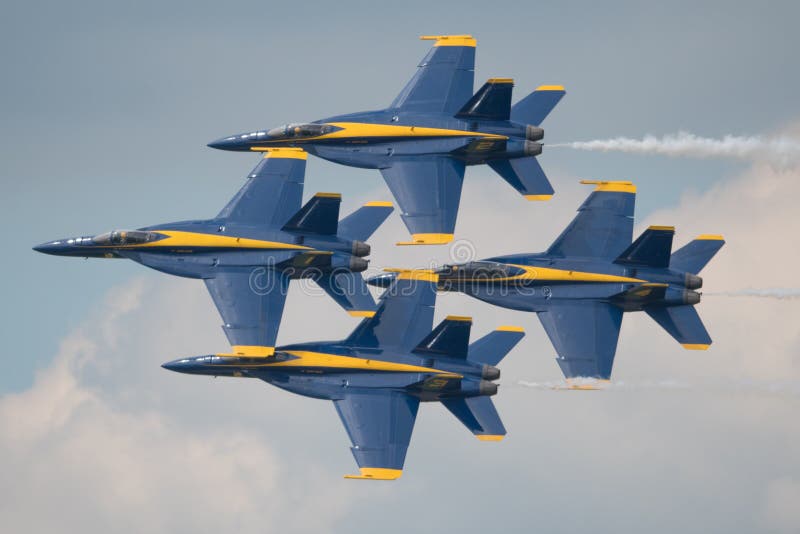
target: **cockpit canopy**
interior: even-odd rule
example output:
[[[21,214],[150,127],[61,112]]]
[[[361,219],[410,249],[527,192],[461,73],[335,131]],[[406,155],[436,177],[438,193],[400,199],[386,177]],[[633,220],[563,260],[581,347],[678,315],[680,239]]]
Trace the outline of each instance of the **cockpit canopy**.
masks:
[[[138,231],[117,230],[101,234],[92,238],[92,242],[97,245],[116,246],[141,244],[157,240],[161,237],[159,233],[144,231]]]
[[[326,124],[302,123],[292,123],[268,130],[265,135],[272,139],[291,139],[316,137],[333,132],[336,128],[333,126]],[[258,135],[263,132],[257,132]]]

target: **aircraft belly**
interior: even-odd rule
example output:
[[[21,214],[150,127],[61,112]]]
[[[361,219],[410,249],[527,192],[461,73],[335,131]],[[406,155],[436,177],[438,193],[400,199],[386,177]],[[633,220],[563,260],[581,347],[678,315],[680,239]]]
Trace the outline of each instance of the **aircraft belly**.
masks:
[[[374,389],[383,390],[390,389],[403,390],[410,386],[423,380],[427,375],[421,373],[399,372],[341,372],[337,369],[331,370],[307,368],[297,370],[290,373],[265,371],[254,373],[259,378],[277,387],[300,395],[314,398],[331,400],[343,398],[345,394],[350,393],[355,389],[368,390]]]
[[[440,155],[448,155],[468,145],[471,138],[453,138],[405,139],[402,138],[358,141],[354,140],[346,144],[309,146],[308,151],[317,156],[327,160],[346,165],[363,168],[385,168],[391,166],[393,161],[398,158],[413,156]]]
[[[551,284],[544,283],[534,284],[519,287],[482,285],[473,287],[467,286],[461,290],[466,294],[494,305],[514,310],[535,312],[544,311],[555,301],[572,300],[606,300],[627,288],[631,284],[611,283],[566,284],[555,282]]]

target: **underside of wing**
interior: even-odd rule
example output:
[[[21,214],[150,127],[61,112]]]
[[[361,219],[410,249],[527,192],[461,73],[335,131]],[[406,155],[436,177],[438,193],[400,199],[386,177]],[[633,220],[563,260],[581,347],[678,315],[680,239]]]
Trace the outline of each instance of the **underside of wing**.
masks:
[[[582,302],[560,303],[551,304],[547,311],[538,313],[539,318],[557,353],[557,360],[566,378],[586,377],[606,380],[610,379],[623,313],[619,307],[607,303],[586,301]]]
[[[238,223],[259,226],[264,225],[280,229],[299,208],[303,193],[305,167],[307,154],[302,149],[285,148],[281,149],[271,149],[251,172],[246,183],[229,202],[218,215],[218,218]]]
[[[476,40],[467,35],[453,35],[451,36],[426,36],[421,39],[436,41],[434,45],[418,66],[418,70],[389,107],[403,111],[422,112],[444,112],[454,114],[473,96],[475,52]]]
[[[213,277],[204,280],[213,300],[223,320],[223,328],[235,353],[240,352],[244,354],[267,356],[273,353],[289,284],[289,278],[279,271],[267,268],[243,268],[220,271]]]
[[[381,170],[382,175],[400,207],[402,218],[412,236],[412,242],[403,244],[444,244],[452,241],[459,206],[465,168],[464,163],[449,157],[430,157],[395,161],[392,166]]]
[[[584,182],[596,184],[596,188],[580,207],[576,216],[546,252],[551,255],[566,257],[584,257],[610,259],[616,258],[631,244],[632,238],[634,208],[636,188],[629,182]]]
[[[410,441],[419,405],[419,400],[402,392],[382,390],[371,392],[357,392],[349,393],[342,399],[333,402],[352,443],[351,449],[361,474],[345,476],[347,478],[386,480],[398,479],[401,475],[406,454]]]

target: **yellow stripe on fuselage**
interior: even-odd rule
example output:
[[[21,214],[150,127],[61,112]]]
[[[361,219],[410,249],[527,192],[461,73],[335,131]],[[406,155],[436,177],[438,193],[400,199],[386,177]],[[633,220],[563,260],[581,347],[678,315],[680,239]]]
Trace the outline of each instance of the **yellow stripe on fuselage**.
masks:
[[[166,235],[166,238],[146,243],[115,246],[114,248],[130,249],[187,248],[199,247],[206,248],[260,249],[313,250],[309,247],[287,243],[268,241],[231,236],[201,233],[166,230],[155,230],[156,233]]]
[[[635,283],[646,282],[645,280],[615,275],[540,267],[509,264],[525,271],[519,275],[509,277],[495,278],[482,277],[474,280],[487,282],[523,280],[533,280],[545,282],[559,281],[560,282],[586,282]]]
[[[285,351],[296,359],[270,362],[261,362],[241,365],[247,368],[255,367],[262,368],[313,368],[347,370],[359,370],[381,372],[426,373],[435,373],[441,376],[456,378],[462,378],[460,374],[452,373],[428,367],[377,360],[308,351]],[[230,364],[221,364],[225,366]]]

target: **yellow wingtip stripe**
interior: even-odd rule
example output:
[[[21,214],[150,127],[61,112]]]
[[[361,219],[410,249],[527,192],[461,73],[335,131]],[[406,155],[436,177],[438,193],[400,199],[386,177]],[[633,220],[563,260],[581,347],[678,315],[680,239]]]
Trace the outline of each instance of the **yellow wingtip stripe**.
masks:
[[[412,234],[412,241],[408,242],[401,242],[395,243],[399,246],[418,245],[440,245],[449,243],[454,239],[454,234],[426,233],[422,233],[420,234]]]
[[[724,241],[724,237],[722,235],[716,234],[702,234],[695,238],[697,240],[719,240]]]
[[[371,201],[364,204],[364,207],[393,207],[393,206],[392,202],[388,201]]]
[[[472,322],[472,317],[466,316],[461,316],[450,315],[446,316],[445,320],[455,321]]]
[[[547,194],[549,195],[524,195],[524,198],[529,201],[546,201],[550,200],[553,196],[552,194]]]
[[[664,226],[652,225],[648,227],[648,230],[657,230],[664,231],[675,232],[675,227],[673,226]]]
[[[250,151],[265,152],[264,159],[280,158],[307,160],[307,154],[302,148],[284,147],[251,147]]]
[[[610,181],[588,180],[581,180],[579,183],[589,185],[596,185],[595,191],[612,192],[636,193],[636,187],[631,181]]]
[[[521,332],[525,332],[524,331],[523,327],[510,325],[504,325],[497,328],[496,327],[496,331]]]
[[[501,441],[506,436],[502,435],[476,435],[477,439],[481,441]]]
[[[710,346],[710,344],[682,344],[683,348],[687,350],[708,350]]]
[[[364,310],[348,310],[347,313],[352,316],[355,317],[364,317],[369,318],[373,317],[376,313],[376,311]]]
[[[537,91],[565,91],[565,88],[561,85],[541,85],[534,90]]]
[[[359,475],[345,475],[344,478],[349,479],[381,480],[396,480],[402,476],[402,469],[372,468],[361,467]]]
[[[471,35],[426,35],[420,36],[420,40],[432,40],[436,41],[434,46],[459,46],[476,47],[476,39]]]

